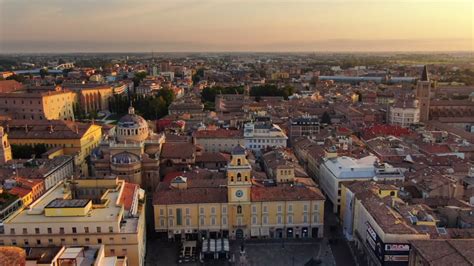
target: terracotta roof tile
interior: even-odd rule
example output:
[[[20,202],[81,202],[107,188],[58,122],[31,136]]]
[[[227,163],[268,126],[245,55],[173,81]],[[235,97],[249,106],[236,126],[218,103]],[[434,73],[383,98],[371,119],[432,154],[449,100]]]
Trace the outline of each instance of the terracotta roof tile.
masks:
[[[312,186],[298,185],[280,184],[276,186],[253,186],[251,192],[251,200],[256,202],[269,201],[289,201],[312,200],[325,200],[325,198],[319,189]]]
[[[195,132],[194,135],[197,138],[242,138],[243,136],[241,131],[239,130],[233,130],[218,129],[214,130],[200,130]]]
[[[125,210],[130,210],[132,206],[135,194],[138,189],[139,186],[136,184],[129,183],[125,183],[124,186],[121,196],[120,201],[120,203],[124,205]]]
[[[164,143],[162,149],[160,157],[164,159],[169,158],[190,158],[194,156],[195,154],[196,149],[195,145],[194,145],[190,143],[181,143],[175,142],[177,143]]]

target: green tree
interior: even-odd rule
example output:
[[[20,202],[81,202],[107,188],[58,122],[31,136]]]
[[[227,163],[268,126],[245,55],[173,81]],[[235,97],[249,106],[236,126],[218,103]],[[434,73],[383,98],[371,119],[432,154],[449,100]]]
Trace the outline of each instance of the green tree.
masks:
[[[204,70],[205,69],[201,68],[196,71],[196,72],[192,77],[192,79],[193,83],[197,83],[203,79],[204,77]]]
[[[258,101],[261,97],[268,96],[280,96],[286,99],[293,94],[294,94],[294,88],[290,86],[282,87],[278,87],[274,85],[262,85],[264,86],[260,86],[252,87],[250,91],[250,95],[255,97]]]
[[[245,89],[241,86],[237,86],[239,87],[207,87],[202,90],[201,95],[203,102],[214,102],[215,100],[216,95],[221,94],[243,94],[244,90]]]
[[[140,71],[135,73],[133,78],[132,79],[133,82],[135,87],[139,86],[142,81],[146,78],[147,74],[145,71]]]

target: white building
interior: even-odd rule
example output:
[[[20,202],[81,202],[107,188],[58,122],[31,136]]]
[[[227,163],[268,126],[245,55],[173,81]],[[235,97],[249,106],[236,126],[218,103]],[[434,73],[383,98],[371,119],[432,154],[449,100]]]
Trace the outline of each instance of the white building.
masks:
[[[403,127],[407,127],[411,124],[415,124],[420,122],[420,111],[419,102],[416,100],[402,100],[404,101],[397,102],[391,106],[389,110],[388,117],[389,123],[393,125],[397,125]]]
[[[244,133],[245,147],[254,151],[258,152],[262,149],[265,149],[269,147],[287,147],[287,140],[288,138],[281,128],[277,125],[273,124],[268,120],[264,122],[261,121],[245,123],[244,127]]]
[[[161,72],[160,75],[161,76],[171,81],[173,81],[175,76],[174,77],[174,72],[168,71],[170,72]]]
[[[343,156],[324,160],[320,167],[320,178],[319,183],[322,190],[323,190],[327,197],[334,204],[333,211],[335,212],[339,212],[341,193],[341,187],[340,182],[347,181],[354,181],[375,179],[382,180],[403,180],[404,176],[402,172],[399,168],[394,168],[387,164],[382,165],[378,165],[378,157],[371,155],[360,159]]]

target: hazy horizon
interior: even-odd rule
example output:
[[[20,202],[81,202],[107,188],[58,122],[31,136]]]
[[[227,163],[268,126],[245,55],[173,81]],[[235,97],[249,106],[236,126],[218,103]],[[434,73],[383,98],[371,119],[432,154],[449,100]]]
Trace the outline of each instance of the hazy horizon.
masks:
[[[267,0],[231,0],[227,1],[207,0],[196,1],[192,0],[156,1],[148,0],[128,1],[124,0],[80,1],[50,0],[39,1],[17,0],[0,0],[0,53],[75,53],[104,52],[314,52],[474,52],[473,29],[473,2],[468,0],[387,0],[383,1],[369,0],[299,0],[289,1]]]

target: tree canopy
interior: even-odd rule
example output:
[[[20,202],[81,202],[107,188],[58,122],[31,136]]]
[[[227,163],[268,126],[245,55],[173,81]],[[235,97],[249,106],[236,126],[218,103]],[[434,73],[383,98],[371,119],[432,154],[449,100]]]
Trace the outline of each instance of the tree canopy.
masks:
[[[203,79],[204,77],[204,70],[205,69],[201,68],[196,71],[196,72],[192,77],[192,79],[193,83],[197,83]]]
[[[221,94],[243,94],[244,92],[244,88],[243,86],[239,86],[237,87],[207,87],[202,90],[201,95],[203,102],[214,102],[215,100],[216,95]]]
[[[294,88],[290,86],[282,87],[278,87],[274,85],[262,85],[264,86],[260,86],[252,87],[250,91],[250,95],[256,97],[257,101],[258,100],[262,97],[267,96],[280,96],[286,99],[294,93]]]
[[[132,80],[134,83],[134,87],[139,86],[139,85],[143,80],[144,79],[146,78],[147,74],[147,72],[143,71],[139,72],[137,72],[135,73],[133,78]]]
[[[129,97],[125,95],[115,95],[110,99],[109,106],[110,111],[119,115],[120,116],[126,114],[131,102],[134,107],[136,112],[148,120],[155,120],[160,118],[168,114],[168,109],[169,105],[174,101],[175,96],[172,90],[168,89],[161,89],[154,95],[145,97],[137,95],[133,95]]]

